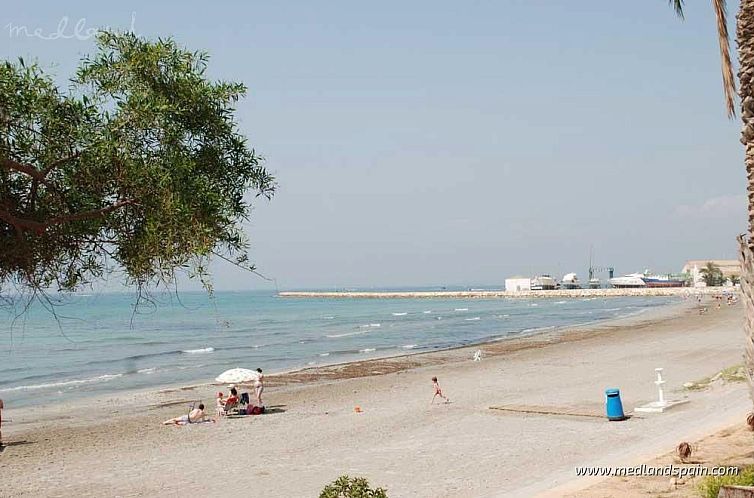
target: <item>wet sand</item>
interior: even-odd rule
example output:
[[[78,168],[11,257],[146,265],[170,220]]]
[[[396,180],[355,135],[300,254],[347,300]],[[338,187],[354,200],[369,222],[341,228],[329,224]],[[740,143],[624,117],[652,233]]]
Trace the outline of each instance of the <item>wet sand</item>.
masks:
[[[359,475],[388,490],[390,496],[530,496],[562,487],[573,494],[597,483],[575,478],[574,466],[641,463],[672,449],[679,440],[703,436],[740,420],[751,407],[745,385],[731,384],[700,392],[683,392],[680,386],[742,361],[741,305],[712,309],[702,317],[689,302],[620,321],[446,351],[316,368],[270,377],[265,398],[270,413],[262,416],[224,419],[217,423],[177,427],[161,426],[161,420],[184,413],[192,400],[202,400],[211,408],[217,386],[207,385],[169,388],[25,410],[5,410],[4,417],[14,421],[3,428],[4,438],[12,444],[0,454],[0,496],[223,496],[240,493],[252,496],[317,496],[323,486],[341,474]],[[601,414],[605,387],[620,387],[626,411],[655,398],[654,367],[665,367],[671,397],[689,397],[690,403],[665,414],[636,416],[625,422],[607,422],[604,418],[557,415],[568,411]],[[431,405],[431,375],[437,375],[452,403]],[[495,411],[491,407],[546,407],[556,415]],[[473,351],[482,349],[483,361],[472,362]]]

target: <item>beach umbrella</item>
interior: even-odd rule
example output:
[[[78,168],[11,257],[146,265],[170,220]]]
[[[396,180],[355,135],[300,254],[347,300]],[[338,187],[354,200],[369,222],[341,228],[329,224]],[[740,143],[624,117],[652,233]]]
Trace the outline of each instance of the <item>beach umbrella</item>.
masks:
[[[219,383],[229,384],[253,382],[259,379],[259,373],[253,370],[241,368],[234,368],[221,373],[215,380]]]

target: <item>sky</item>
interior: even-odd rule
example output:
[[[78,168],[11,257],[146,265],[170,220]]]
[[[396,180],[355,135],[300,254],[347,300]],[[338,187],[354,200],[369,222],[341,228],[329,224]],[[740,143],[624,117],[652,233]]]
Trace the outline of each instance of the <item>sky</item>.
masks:
[[[596,266],[613,266],[619,274],[639,271],[678,272],[686,259],[736,258],[735,236],[746,229],[745,179],[739,122],[725,116],[714,15],[709,2],[687,2],[685,22],[677,19],[665,0],[622,2],[556,0],[324,2],[207,1],[57,2],[4,2],[0,14],[0,57],[40,61],[64,86],[82,56],[94,51],[94,28],[130,29],[148,38],[170,36],[189,49],[209,52],[211,78],[244,82],[250,93],[236,108],[241,128],[278,180],[279,189],[272,201],[256,201],[252,218],[245,226],[252,243],[250,258],[281,289],[445,286],[502,287],[507,276],[575,273],[585,279],[592,247]],[[273,285],[219,261],[213,267],[216,290],[263,289]],[[729,1],[731,33],[737,4]],[[181,282],[186,290],[197,284]]]

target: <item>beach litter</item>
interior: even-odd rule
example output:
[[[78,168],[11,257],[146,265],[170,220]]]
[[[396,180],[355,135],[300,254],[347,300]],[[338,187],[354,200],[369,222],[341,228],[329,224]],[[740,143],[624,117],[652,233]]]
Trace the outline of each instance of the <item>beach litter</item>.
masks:
[[[356,413],[363,413],[363,411],[361,407],[359,406],[355,406],[354,411]]]

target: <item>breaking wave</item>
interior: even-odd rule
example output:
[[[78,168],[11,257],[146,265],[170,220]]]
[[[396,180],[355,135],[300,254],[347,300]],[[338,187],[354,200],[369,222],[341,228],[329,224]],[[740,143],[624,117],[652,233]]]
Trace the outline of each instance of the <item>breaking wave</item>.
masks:
[[[9,392],[18,391],[35,390],[64,387],[85,384],[100,382],[106,382],[123,376],[123,374],[107,374],[85,379],[69,380],[65,381],[39,384],[25,385],[2,389],[0,389],[0,392]]]
[[[216,350],[212,347],[208,347],[204,348],[196,349],[183,350],[180,352],[187,354],[192,354],[209,353],[213,352]]]

